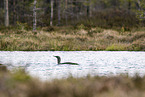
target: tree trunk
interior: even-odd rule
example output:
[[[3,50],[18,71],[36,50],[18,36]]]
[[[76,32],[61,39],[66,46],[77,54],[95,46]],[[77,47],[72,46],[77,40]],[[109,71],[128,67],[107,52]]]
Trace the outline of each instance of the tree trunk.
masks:
[[[91,0],[89,0],[89,17],[92,17],[92,5]]]
[[[128,0],[128,11],[132,10],[131,9],[131,0]]]
[[[92,7],[91,0],[90,0],[86,3],[88,3],[87,6],[87,15],[89,18],[92,17]]]
[[[5,26],[8,27],[9,25],[9,13],[8,4],[8,0],[4,0],[4,4],[5,16],[4,15],[5,19]]]
[[[139,8],[138,10],[141,11],[141,4],[140,0],[137,0],[137,1]]]
[[[50,26],[53,26],[53,5],[54,1],[52,0],[51,1],[51,17],[50,22]]]
[[[68,18],[67,13],[67,9],[68,5],[67,4],[67,0],[65,0],[65,16],[66,26],[67,24],[68,20],[67,22]]]
[[[60,4],[61,6],[61,0],[58,0],[58,25],[60,25],[61,17],[60,12],[61,14],[61,9]]]
[[[87,16],[89,17],[90,8],[88,4],[87,7]]]
[[[37,21],[36,14],[37,16],[36,12],[36,8],[37,0],[34,0],[33,15],[33,31],[36,31]]]
[[[13,23],[15,26],[16,22],[16,7],[15,9],[16,4],[16,0],[13,0]]]

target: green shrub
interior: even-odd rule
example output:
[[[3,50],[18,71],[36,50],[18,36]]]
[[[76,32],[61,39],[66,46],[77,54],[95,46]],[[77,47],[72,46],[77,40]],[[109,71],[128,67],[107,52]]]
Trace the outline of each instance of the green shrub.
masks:
[[[78,25],[77,28],[78,30],[85,29],[85,26],[82,24]]]
[[[31,30],[33,28],[30,26],[26,23],[17,22],[16,28],[19,30]]]
[[[127,50],[126,47],[127,49],[126,45],[120,44],[113,44],[109,46],[105,49],[108,51],[122,51]]]
[[[12,79],[16,81],[23,82],[30,80],[31,77],[26,73],[24,69],[19,69],[13,72],[15,73],[12,75]]]

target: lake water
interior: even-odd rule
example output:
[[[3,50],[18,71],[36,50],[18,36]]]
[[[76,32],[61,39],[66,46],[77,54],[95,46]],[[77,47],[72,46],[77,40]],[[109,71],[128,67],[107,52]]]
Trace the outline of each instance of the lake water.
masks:
[[[145,75],[145,52],[136,52],[120,51],[116,52],[108,51],[42,51],[30,52],[16,51],[12,52],[8,51],[1,51],[0,54],[0,63],[7,65],[9,69],[20,67],[24,67],[29,74],[33,76],[38,77],[42,80],[50,80],[56,78],[66,78],[71,75],[75,77],[83,77],[88,75],[89,74],[93,76],[97,75],[104,76],[116,75],[121,73],[127,73],[132,76],[136,73],[140,74],[141,76]],[[79,64],[81,64],[77,66],[71,65],[57,65],[57,61],[55,57],[53,56],[60,56],[61,58],[61,62],[74,62]]]

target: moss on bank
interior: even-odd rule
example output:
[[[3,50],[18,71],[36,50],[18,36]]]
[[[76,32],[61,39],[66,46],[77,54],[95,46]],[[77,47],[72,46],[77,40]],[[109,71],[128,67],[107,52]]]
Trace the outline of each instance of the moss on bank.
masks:
[[[145,51],[145,31],[143,27],[142,30],[138,31],[133,29],[132,31],[127,31],[123,28],[117,31],[116,30],[104,29],[96,27],[87,27],[83,25],[77,25],[79,26],[71,27],[73,26],[67,27],[46,27],[41,29],[36,32],[29,31],[29,30],[21,29],[16,29],[12,28],[8,29],[1,29],[0,32],[0,50],[7,51],[72,51],[91,50],[95,51],[100,50],[106,50],[131,51]]]
[[[38,79],[30,77],[24,70],[16,70],[12,73],[8,72],[0,72],[0,97],[145,97],[145,77],[141,77],[137,75],[133,77],[129,77],[128,75],[121,75],[109,77],[102,77],[98,76],[92,77],[88,76],[83,78],[77,78],[69,77],[66,79],[55,79],[52,81],[46,82],[42,82]]]

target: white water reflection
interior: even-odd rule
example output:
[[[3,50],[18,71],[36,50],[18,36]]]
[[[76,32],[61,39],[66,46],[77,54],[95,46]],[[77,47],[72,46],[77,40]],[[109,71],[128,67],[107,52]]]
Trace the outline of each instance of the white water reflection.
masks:
[[[40,79],[45,80],[49,80],[55,78],[65,78],[71,75],[75,77],[80,77],[85,76],[89,74],[93,76],[96,75],[114,75],[122,73],[127,73],[130,75],[134,75],[132,74],[138,73],[141,75],[145,75],[145,52],[133,52],[121,51],[117,52],[101,51],[72,51],[68,52],[64,51],[54,51],[56,52],[49,51],[25,52],[19,51],[11,52],[7,51],[4,51],[0,52],[0,63],[7,65],[8,65],[9,68],[12,68],[12,66],[17,67],[21,66],[25,67],[26,65],[26,71],[30,73],[30,75],[39,77]],[[61,65],[57,65],[57,61],[55,57],[56,55],[61,57],[62,58],[61,62],[66,62],[66,61],[79,63],[81,65],[77,66]]]

